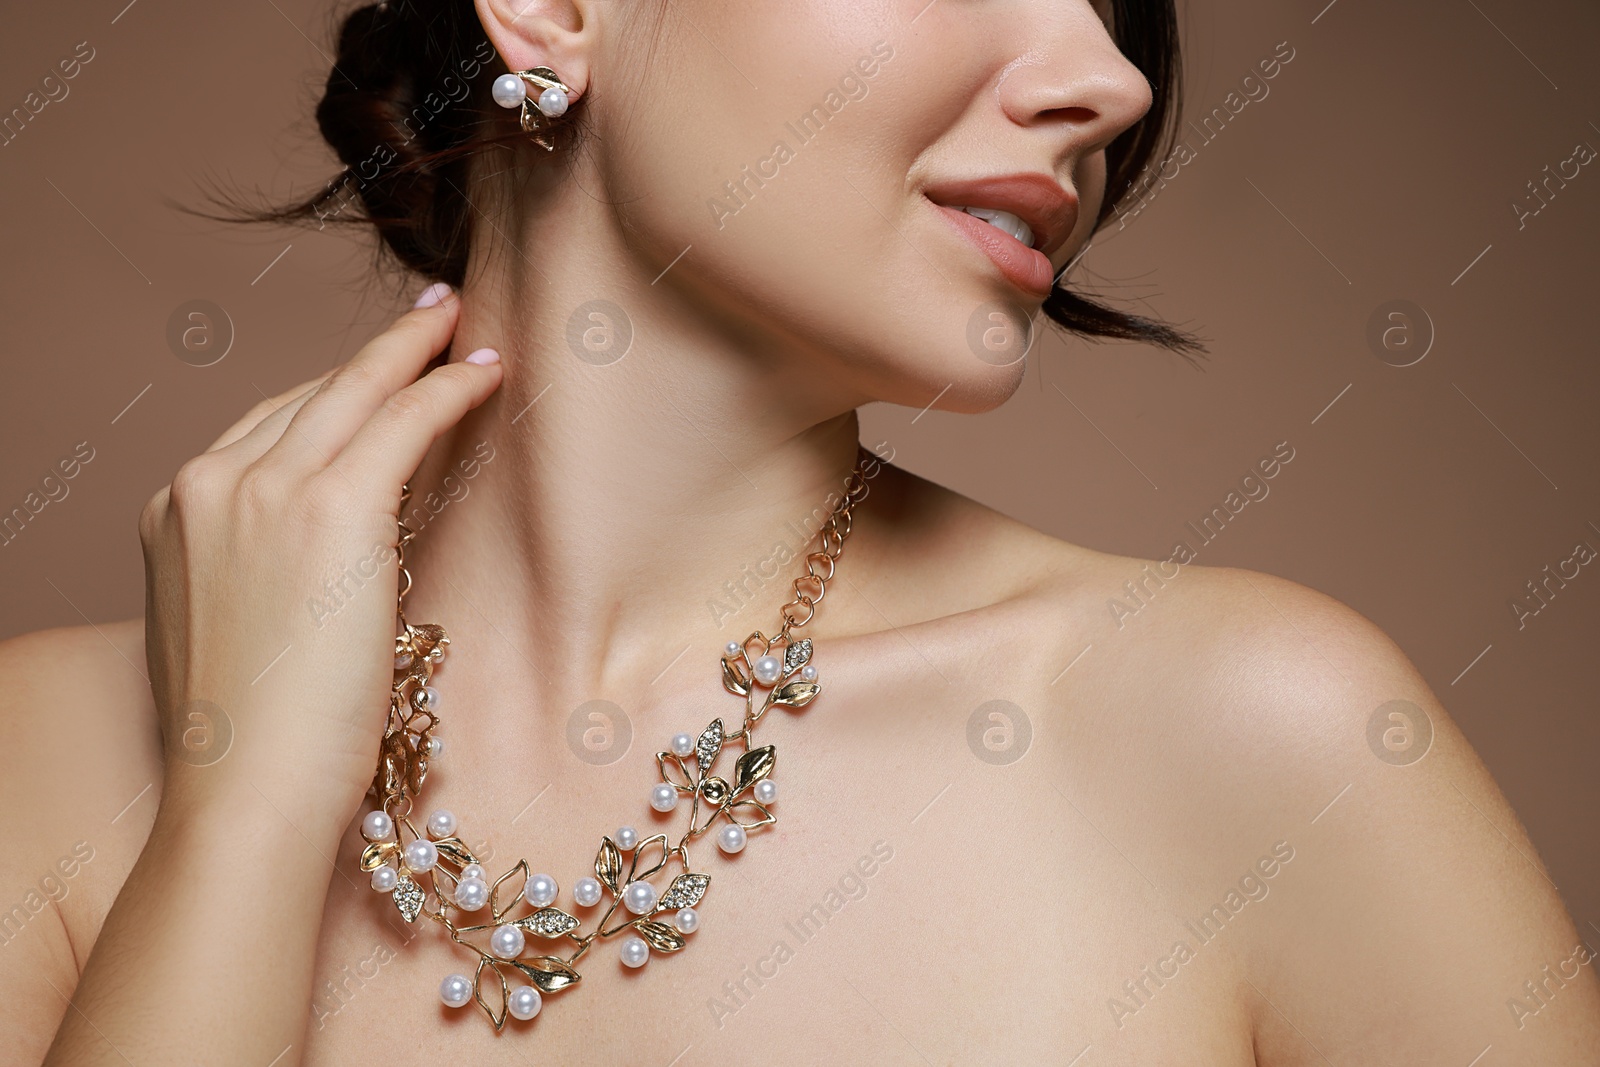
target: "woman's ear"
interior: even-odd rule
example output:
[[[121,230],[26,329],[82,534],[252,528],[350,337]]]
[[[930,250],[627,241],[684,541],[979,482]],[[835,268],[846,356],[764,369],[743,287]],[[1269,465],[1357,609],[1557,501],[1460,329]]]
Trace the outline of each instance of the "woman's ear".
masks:
[[[515,72],[542,66],[550,68],[572,91],[573,100],[586,91],[590,78],[590,62],[598,30],[599,4],[596,0],[474,0],[475,9],[489,40],[510,71]]]

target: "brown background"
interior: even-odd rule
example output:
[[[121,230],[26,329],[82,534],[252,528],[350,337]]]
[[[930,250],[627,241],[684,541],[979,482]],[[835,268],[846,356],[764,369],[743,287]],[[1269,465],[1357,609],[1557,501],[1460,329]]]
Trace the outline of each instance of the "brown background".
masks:
[[[1594,248],[1600,228],[1600,162],[1590,164],[1520,229],[1512,204],[1581,142],[1600,150],[1596,62],[1600,9],[1569,2],[1237,0],[1187,6],[1189,116],[1210,112],[1285,40],[1295,57],[1213,140],[1188,129],[1195,155],[1128,226],[1101,234],[1073,277],[1204,334],[1214,353],[1204,371],[1142,348],[1042,339],[1019,395],[979,418],[877,406],[864,413],[864,439],[893,441],[900,463],[1066,539],[1117,552],[1157,558],[1279,441],[1290,441],[1297,457],[1198,560],[1274,572],[1333,595],[1371,617],[1406,650],[1475,744],[1522,817],[1583,930],[1600,935],[1595,638],[1600,637],[1600,564],[1587,567],[1520,631],[1508,602],[1582,540],[1600,549]],[[346,357],[395,307],[389,288],[371,281],[368,249],[328,233],[248,230],[203,224],[169,209],[164,197],[196,204],[202,182],[232,181],[283,197],[331,174],[309,116],[326,68],[332,16],[322,0],[214,4],[96,0],[88,4],[35,6],[0,37],[0,110],[10,111],[83,40],[95,56],[0,154],[5,244],[0,291],[8,337],[0,511],[16,506],[79,441],[96,457],[0,554],[4,634],[137,615],[142,606],[136,513],[173,471],[250,405]],[[172,310],[197,297],[224,307],[237,333],[226,359],[202,369],[176,359],[164,338]],[[1369,317],[1393,298],[1420,304],[1437,334],[1425,359],[1402,369],[1380,361],[1366,339]]]

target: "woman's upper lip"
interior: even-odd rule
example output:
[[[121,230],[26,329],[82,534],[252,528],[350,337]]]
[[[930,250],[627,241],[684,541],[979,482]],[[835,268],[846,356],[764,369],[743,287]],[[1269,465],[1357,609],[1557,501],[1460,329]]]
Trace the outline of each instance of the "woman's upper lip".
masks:
[[[924,186],[923,193],[930,200],[945,207],[985,207],[1011,212],[1028,224],[1034,235],[1036,248],[1048,257],[1058,250],[1075,228],[1078,210],[1078,196],[1048,175],[1036,171],[990,177],[939,181]]]

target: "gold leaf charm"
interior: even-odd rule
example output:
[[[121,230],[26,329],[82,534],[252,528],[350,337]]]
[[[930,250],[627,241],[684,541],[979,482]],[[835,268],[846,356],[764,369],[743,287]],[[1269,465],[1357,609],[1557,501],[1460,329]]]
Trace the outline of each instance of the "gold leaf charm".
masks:
[[[527,861],[523,859],[509,871],[494,882],[490,892],[490,906],[493,923],[499,924],[506,913],[510,911],[522,897],[529,873],[529,867]],[[503,885],[520,874],[521,881],[515,883],[511,898],[502,905],[500,902]]]
[[[620,893],[619,880],[621,864],[620,852],[610,837],[605,836],[595,861],[595,870],[597,878],[614,894]]]
[[[427,761],[418,751],[411,751],[407,757],[406,774],[405,778],[407,791],[413,797],[420,795],[422,782],[426,774],[427,768]]]
[[[684,873],[674,879],[667,891],[658,901],[658,908],[662,910],[675,910],[693,906],[698,903],[705,893],[711,880],[709,875],[696,873]]]
[[[747,696],[750,691],[750,681],[744,677],[742,671],[726,658],[722,659],[723,679],[724,687],[736,696]]]
[[[639,842],[634,851],[627,882],[649,878],[663,868],[671,852],[667,844],[667,838],[665,833],[654,835]],[[652,862],[645,862],[644,857],[648,850],[654,845],[659,845],[662,853]]]
[[[394,902],[402,917],[408,923],[414,923],[421,912],[425,899],[425,892],[408,874],[402,873],[392,893]]]
[[[441,857],[461,867],[477,862],[468,847],[457,837],[452,836],[436,840],[434,843]]]
[[[820,684],[796,679],[785,684],[774,692],[770,700],[770,704],[799,708],[809,703],[820,692]]]
[[[765,746],[747,752],[741,755],[736,763],[735,780],[732,786],[732,792],[735,796],[756,782],[769,776],[775,764],[775,750],[773,746]]]
[[[360,863],[360,869],[364,872],[370,872],[385,864],[390,857],[398,852],[400,847],[397,841],[385,841],[369,844],[363,852]]]
[[[380,780],[379,797],[388,797],[400,794],[404,784],[408,779],[408,771],[411,755],[409,747],[405,742],[402,730],[397,730],[385,736],[382,743],[378,776]]]
[[[537,956],[511,961],[511,965],[527,976],[532,983],[542,993],[551,993],[559,991],[578,982],[581,976],[566,962],[554,956]]]
[[[435,624],[418,624],[409,627],[412,647],[416,654],[423,657],[429,657],[435,649],[446,646],[450,643],[445,631],[442,627]]]
[[[497,1031],[503,1028],[508,1014],[509,988],[504,975],[491,959],[485,956],[480,961],[474,980],[474,998],[491,1020]],[[485,982],[485,970],[494,976],[490,982]]]
[[[682,793],[692,793],[694,789],[694,781],[684,763],[684,759],[674,753],[662,751],[656,754],[662,781],[673,786]],[[668,768],[676,768],[676,775]]]
[[[754,799],[748,799],[730,804],[725,810],[732,821],[748,830],[754,828],[775,823],[776,819],[764,805]],[[744,821],[734,814],[737,809],[745,809],[746,815],[753,809],[760,817],[750,821]]]
[[[542,937],[553,938],[566,934],[580,925],[580,920],[558,908],[546,907],[529,916],[516,920],[512,925],[528,930]]]
[[[684,948],[687,942],[676,929],[661,922],[639,919],[632,924],[638,932],[640,937],[648,943],[653,950],[664,952],[673,952]]]

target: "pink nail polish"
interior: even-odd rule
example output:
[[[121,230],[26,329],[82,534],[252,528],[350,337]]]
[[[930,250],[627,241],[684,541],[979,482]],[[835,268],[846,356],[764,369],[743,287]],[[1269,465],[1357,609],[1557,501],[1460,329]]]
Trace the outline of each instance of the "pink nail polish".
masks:
[[[500,362],[500,354],[495,350],[487,347],[476,350],[465,357],[464,362],[480,365],[491,365]]]
[[[439,304],[452,292],[451,287],[444,283],[436,283],[426,288],[419,296],[414,304],[414,308],[422,308],[431,307]]]

